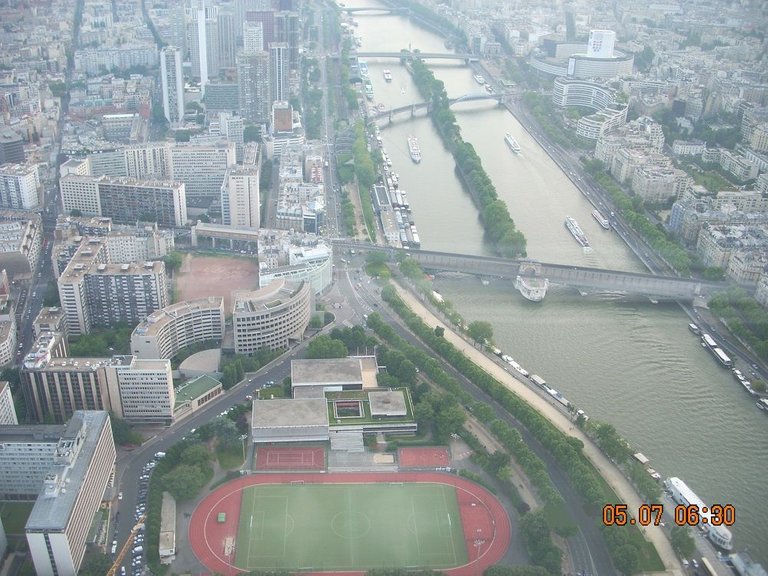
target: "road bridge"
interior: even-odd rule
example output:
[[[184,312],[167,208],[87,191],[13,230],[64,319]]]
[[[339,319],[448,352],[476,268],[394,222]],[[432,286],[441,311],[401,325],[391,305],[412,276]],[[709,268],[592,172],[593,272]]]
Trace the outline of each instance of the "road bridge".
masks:
[[[334,239],[333,244],[336,248],[383,252],[394,258],[397,253],[404,252],[411,258],[418,262],[422,269],[457,272],[487,277],[498,277],[514,280],[521,272],[521,264],[525,264],[524,270],[536,270],[536,278],[546,277],[550,284],[570,286],[584,292],[604,292],[639,295],[662,300],[692,300],[727,288],[726,282],[714,282],[673,277],[558,264],[540,263],[534,268],[528,264],[532,261],[492,257],[476,256],[420,250],[406,251],[394,248]],[[530,274],[523,271],[524,277]]]
[[[402,61],[410,61],[416,59],[422,60],[427,59],[461,60],[467,63],[479,61],[479,59],[476,55],[465,53],[431,53],[404,49],[398,52],[385,52],[359,51],[353,54],[358,57],[381,58],[396,58]]]
[[[418,112],[424,111],[428,114],[431,113],[431,103],[427,102],[420,102],[381,111],[370,110],[368,117],[368,124],[371,124],[386,117],[391,124],[393,117],[409,113],[411,117],[416,116]],[[482,93],[469,93],[456,98],[449,99],[449,107],[463,102],[467,102],[487,100],[494,100],[503,106],[505,93],[492,94],[484,92]]]
[[[405,14],[410,14],[410,9],[406,7],[346,7],[346,6],[339,9],[343,12],[351,14],[356,13],[364,13],[374,15]]]

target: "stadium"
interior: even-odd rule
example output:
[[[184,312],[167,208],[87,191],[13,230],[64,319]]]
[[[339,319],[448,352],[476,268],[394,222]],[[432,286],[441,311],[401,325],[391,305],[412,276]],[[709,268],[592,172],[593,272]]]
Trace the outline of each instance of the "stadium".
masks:
[[[485,489],[457,475],[441,470],[448,454],[444,448],[402,448],[398,456],[402,470],[406,465],[414,470],[387,472],[325,472],[324,447],[281,446],[258,447],[255,468],[260,471],[242,476],[219,487],[204,498],[193,512],[190,525],[189,541],[198,560],[213,573],[234,574],[258,570],[286,570],[316,574],[362,574],[374,568],[436,569],[452,576],[470,576],[478,574],[504,557],[511,538],[509,519],[500,502]]]

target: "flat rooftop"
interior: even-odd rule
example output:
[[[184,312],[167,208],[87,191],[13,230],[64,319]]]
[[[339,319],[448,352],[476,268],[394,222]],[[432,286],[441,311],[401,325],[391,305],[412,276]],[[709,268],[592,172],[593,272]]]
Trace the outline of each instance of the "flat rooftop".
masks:
[[[175,390],[176,395],[174,408],[178,407],[197,398],[221,385],[219,381],[212,377],[207,375],[202,375],[184,384]]]
[[[55,495],[48,495],[43,491],[37,499],[27,522],[26,530],[39,532],[44,530],[57,531],[64,531],[70,519],[75,501],[79,493],[79,489],[84,483],[86,474],[91,465],[98,442],[104,427],[110,425],[108,412],[103,411],[76,411],[66,426],[61,439],[67,438],[78,432],[84,425],[86,433],[79,453],[72,463],[68,465],[53,465],[50,473],[55,473],[65,477],[64,486],[60,488]]]
[[[323,397],[316,399],[291,399],[253,400],[252,428],[289,428],[327,426],[329,425],[327,402]]]
[[[382,390],[380,391],[370,391],[368,394],[371,416],[406,416],[408,413],[404,392],[399,390]]]
[[[363,380],[363,366],[360,358],[347,358],[334,359],[300,359],[291,361],[291,379],[293,387],[310,385],[314,386],[319,385],[330,386],[339,385],[362,384]]]

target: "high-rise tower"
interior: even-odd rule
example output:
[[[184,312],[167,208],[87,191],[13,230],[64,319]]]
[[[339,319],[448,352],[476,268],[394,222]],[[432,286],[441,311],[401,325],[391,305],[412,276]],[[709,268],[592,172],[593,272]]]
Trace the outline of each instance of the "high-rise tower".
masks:
[[[161,65],[161,78],[164,115],[171,125],[176,125],[182,121],[184,113],[183,82],[182,60],[181,51],[178,47],[172,46],[167,46],[162,48],[160,61]]]

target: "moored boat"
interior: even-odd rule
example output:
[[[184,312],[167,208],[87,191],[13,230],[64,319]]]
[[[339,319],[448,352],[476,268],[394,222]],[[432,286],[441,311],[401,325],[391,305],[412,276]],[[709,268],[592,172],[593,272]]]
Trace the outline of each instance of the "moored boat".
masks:
[[[574,218],[568,216],[565,220],[565,225],[566,227],[572,235],[582,247],[587,248],[589,247],[589,242],[586,236]]]
[[[385,81],[390,82],[392,81],[392,74],[390,70],[389,69],[385,69],[383,72],[383,76],[385,80]]]
[[[504,138],[505,142],[512,151],[516,153],[520,153],[521,148],[515,138],[510,134],[512,133],[506,132]]]
[[[474,76],[473,74],[473,78],[479,85],[483,85],[485,84],[485,80],[483,76],[479,74],[475,74]]]
[[[592,211],[592,215],[597,221],[604,229],[609,230],[610,228],[610,221],[598,210],[596,209]]]
[[[409,153],[411,158],[414,163],[421,163],[421,155],[419,147],[417,138],[413,136],[409,136],[407,140],[408,144]]]
[[[528,300],[534,302],[541,302],[545,296],[548,286],[548,278],[524,276],[517,275],[513,286]]]
[[[768,414],[768,398],[760,398],[756,403],[757,407]]]

